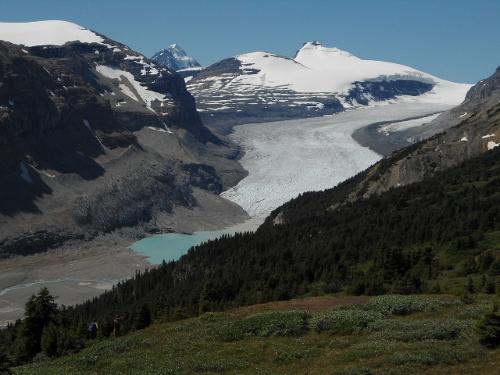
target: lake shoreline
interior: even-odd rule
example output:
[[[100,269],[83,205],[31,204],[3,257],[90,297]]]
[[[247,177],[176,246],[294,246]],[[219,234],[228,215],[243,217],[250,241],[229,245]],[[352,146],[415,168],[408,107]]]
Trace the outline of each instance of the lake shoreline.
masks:
[[[175,261],[188,252],[190,248],[220,237],[224,235],[231,235],[240,232],[254,232],[264,222],[264,218],[259,217],[255,217],[219,230],[206,231],[206,230],[189,233],[173,232],[158,234],[144,238],[130,245],[129,248],[139,254],[146,257],[147,261],[153,265],[157,265],[163,262]]]
[[[76,305],[101,294],[122,280],[133,277],[136,273],[157,266],[149,261],[147,256],[130,248],[135,242],[148,237],[140,228],[122,228],[124,229],[100,236],[92,240],[67,243],[60,247],[44,252],[0,260],[0,328],[23,316],[24,306],[30,296],[46,286],[56,298],[57,304]],[[223,230],[234,226],[244,228],[245,223],[250,219],[242,209],[228,200],[222,204],[216,199],[210,199],[209,193],[195,188],[194,194],[201,205],[192,208],[176,207],[170,216],[162,216],[161,223],[163,228],[172,228],[172,234],[178,230],[187,233],[199,231]]]
[[[29,297],[43,287],[47,286],[59,304],[71,305],[81,303],[113,287],[117,282],[133,276],[137,270],[144,271],[152,266],[145,257],[127,248],[130,238],[114,234],[102,236],[91,242],[80,244],[76,247],[69,245],[42,253],[3,260],[0,263],[0,327],[19,318],[23,315],[24,305]]]

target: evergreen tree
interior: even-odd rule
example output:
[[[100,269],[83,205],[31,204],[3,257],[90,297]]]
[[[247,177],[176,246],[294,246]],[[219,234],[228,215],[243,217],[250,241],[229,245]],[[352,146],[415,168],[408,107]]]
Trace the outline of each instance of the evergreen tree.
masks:
[[[491,252],[488,251],[484,253],[479,257],[479,270],[482,272],[486,272],[494,261],[496,259],[492,256]]]
[[[496,290],[496,287],[495,278],[490,277],[486,280],[484,288],[484,292],[488,294],[495,294]]]
[[[495,276],[500,276],[500,259],[496,259],[491,265],[489,271],[490,276],[494,277]]]
[[[72,329],[64,328],[66,327],[59,326],[56,331],[57,343],[57,356],[65,355],[66,354],[76,352],[84,347],[84,340],[79,336],[77,331]]]
[[[44,328],[42,333],[41,340],[41,348],[44,353],[49,357],[53,357],[57,356],[58,352],[58,329],[56,325],[51,323]]]
[[[208,288],[207,284],[205,284],[202,289],[200,293],[198,312],[200,314],[201,314],[210,310],[210,302],[209,297]]]
[[[58,310],[54,298],[49,292],[47,288],[42,288],[37,295],[32,295],[25,306],[25,318],[16,330],[16,337],[13,350],[15,359],[17,363],[22,363],[28,361],[41,351],[41,339],[44,328],[55,321]]]
[[[150,308],[147,304],[143,304],[140,309],[136,315],[134,323],[134,328],[137,329],[143,329],[147,327],[151,324],[152,321]]]
[[[474,283],[472,277],[469,276],[467,279],[467,284],[466,288],[467,292],[472,294],[475,293],[475,288]]]
[[[478,324],[477,329],[480,339],[480,343],[485,346],[490,348],[494,348],[500,345],[500,315],[496,306],[492,312],[488,313]]]
[[[486,275],[483,274],[481,277],[480,281],[480,285],[479,285],[481,290],[484,290],[486,285],[487,281]]]
[[[9,369],[9,368],[11,364],[3,348],[0,348],[0,375],[10,375],[11,373],[11,371]]]

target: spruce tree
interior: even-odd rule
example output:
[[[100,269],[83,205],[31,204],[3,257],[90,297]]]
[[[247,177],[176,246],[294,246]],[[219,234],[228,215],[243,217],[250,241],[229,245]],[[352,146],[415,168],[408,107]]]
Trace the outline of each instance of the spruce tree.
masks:
[[[134,328],[137,329],[143,329],[147,327],[151,324],[152,319],[151,318],[151,312],[149,307],[147,304],[143,304],[140,309],[136,315],[134,323]]]
[[[49,292],[47,288],[42,288],[37,295],[32,295],[25,306],[25,318],[19,325],[16,330],[16,337],[13,350],[15,359],[17,363],[22,363],[28,361],[41,351],[41,339],[44,328],[50,324],[55,322],[57,313],[57,305],[54,300],[54,298]]]
[[[0,348],[0,375],[4,375],[11,374],[11,372],[9,369],[11,363],[10,362],[3,348]]]
[[[475,288],[474,283],[471,277],[469,276],[467,279],[467,284],[466,288],[467,292],[472,294],[475,293]]]
[[[481,344],[489,348],[494,348],[500,345],[500,314],[498,311],[498,307],[495,306],[492,312],[488,313],[478,324],[477,329],[479,336]]]
[[[495,279],[491,277],[487,279],[487,280],[484,287],[484,292],[488,294],[495,294],[496,290],[496,288]]]
[[[41,348],[44,353],[49,357],[54,357],[58,355],[58,329],[55,324],[51,323],[45,327],[42,333],[41,340]]]

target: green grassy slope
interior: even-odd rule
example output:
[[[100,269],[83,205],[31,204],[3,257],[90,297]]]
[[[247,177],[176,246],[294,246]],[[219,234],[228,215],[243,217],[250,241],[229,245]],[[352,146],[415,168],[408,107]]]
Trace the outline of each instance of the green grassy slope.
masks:
[[[22,375],[91,374],[212,374],[216,373],[239,374],[406,374],[494,374],[500,367],[500,349],[488,350],[480,346],[474,328],[477,322],[492,306],[494,297],[486,295],[476,296],[476,302],[465,304],[455,297],[447,295],[407,296],[388,295],[376,297],[325,296],[255,305],[219,313],[205,313],[199,317],[173,322],[157,323],[146,329],[121,337],[95,341],[80,353],[49,361],[39,360],[33,364],[13,369],[14,374]]]

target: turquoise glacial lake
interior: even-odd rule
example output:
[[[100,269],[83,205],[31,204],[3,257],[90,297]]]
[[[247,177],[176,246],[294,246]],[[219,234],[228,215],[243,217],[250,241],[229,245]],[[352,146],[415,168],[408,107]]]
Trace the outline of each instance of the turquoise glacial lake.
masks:
[[[147,257],[150,264],[161,264],[164,259],[166,262],[178,260],[182,255],[186,254],[191,247],[198,245],[204,242],[218,238],[226,234],[232,235],[237,232],[242,232],[255,231],[264,220],[258,217],[248,219],[248,220],[242,223],[231,226],[221,230],[195,232],[191,234],[173,233],[161,234],[145,238],[131,245],[131,249]]]
[[[164,259],[167,262],[177,260],[183,255],[187,253],[190,248],[212,239],[215,239],[229,232],[226,230],[220,230],[218,231],[202,231],[189,234],[172,233],[157,235],[145,238],[135,243],[130,246],[131,249],[148,257],[148,261],[153,264],[161,264]]]

